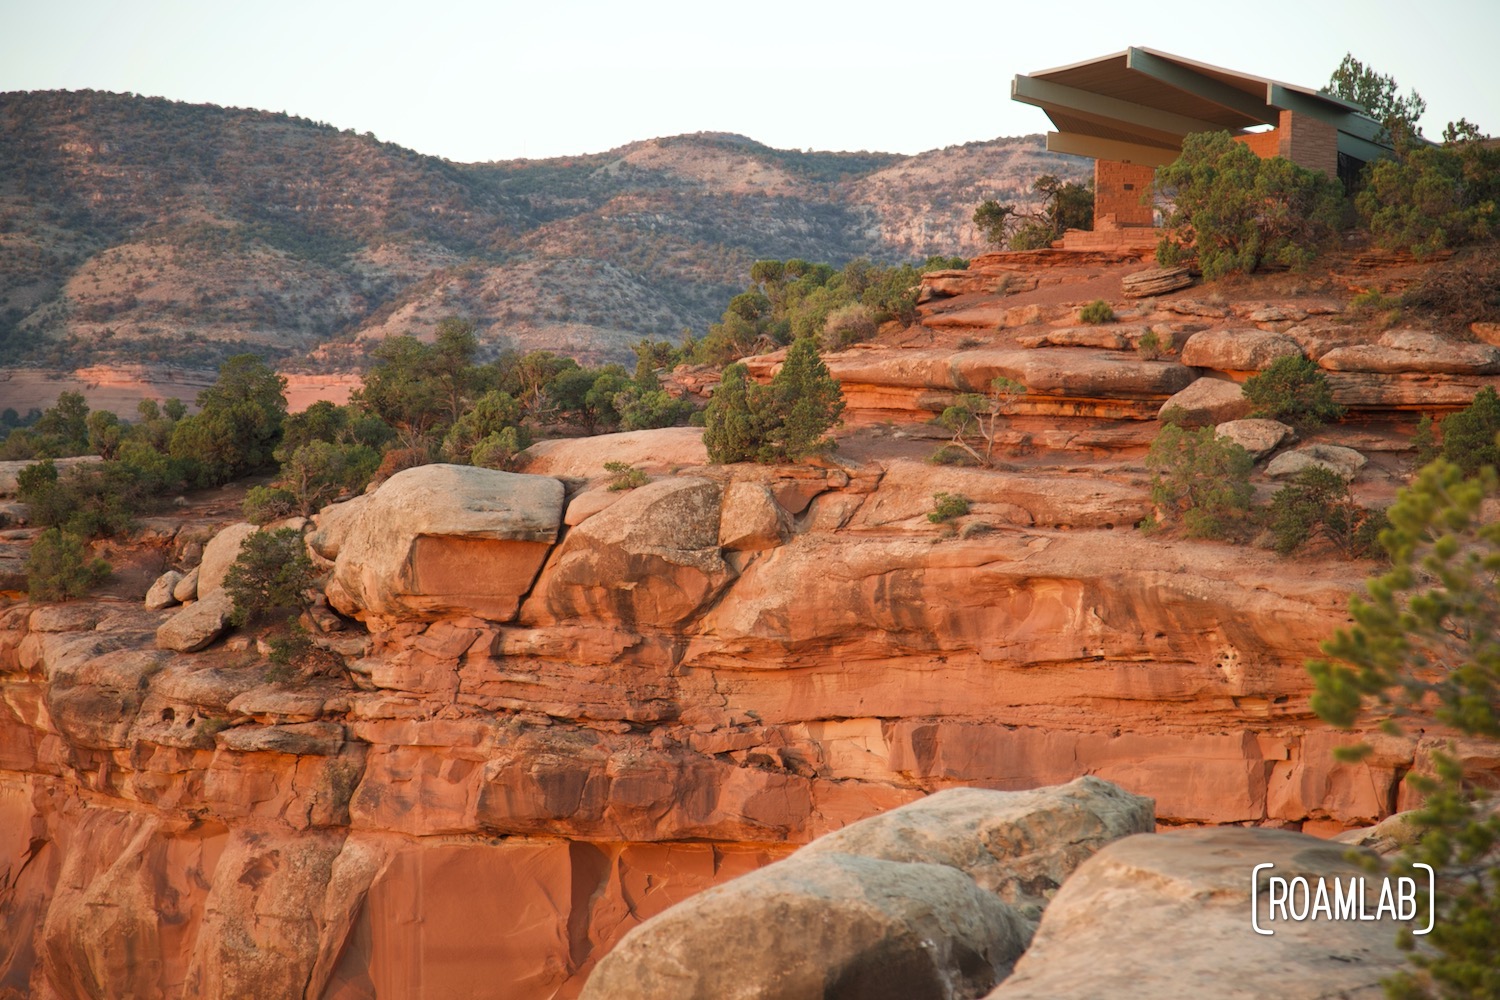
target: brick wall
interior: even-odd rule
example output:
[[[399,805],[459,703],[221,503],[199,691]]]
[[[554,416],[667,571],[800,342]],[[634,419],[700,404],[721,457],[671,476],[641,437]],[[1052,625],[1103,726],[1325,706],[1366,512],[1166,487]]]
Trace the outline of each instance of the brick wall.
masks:
[[[1265,159],[1282,154],[1281,149],[1282,132],[1277,129],[1264,132],[1235,136],[1234,141],[1244,144],[1258,157]]]
[[[1337,177],[1337,130],[1335,126],[1311,117],[1284,110],[1280,114],[1280,122],[1275,134],[1280,135],[1279,155],[1305,168],[1322,171],[1330,177]]]
[[[1152,166],[1099,159],[1095,165],[1095,230],[1101,230],[1152,225],[1154,220],[1153,208],[1148,199],[1143,205],[1141,197],[1150,191],[1155,172]]]
[[[1307,169],[1320,170],[1332,177],[1337,175],[1337,127],[1317,119],[1282,109],[1279,113],[1278,127],[1269,131],[1234,137],[1235,141],[1243,143],[1261,158],[1280,156]]]

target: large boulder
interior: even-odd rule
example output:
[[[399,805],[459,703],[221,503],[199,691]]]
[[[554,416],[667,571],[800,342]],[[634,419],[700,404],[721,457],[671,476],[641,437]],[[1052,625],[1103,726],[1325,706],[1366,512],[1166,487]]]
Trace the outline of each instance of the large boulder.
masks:
[[[1260,896],[1261,923],[1272,935],[1257,935],[1251,925],[1249,884],[1254,866],[1270,862],[1281,877],[1365,879],[1368,912],[1375,913],[1380,880],[1349,857],[1349,847],[1297,833],[1229,827],[1133,836],[1109,845],[1077,869],[1047,909],[1030,946],[1010,977],[989,995],[989,1000],[1094,1000],[1101,997],[1200,997],[1296,1000],[1331,997],[1376,999],[1385,996],[1379,981],[1401,967],[1405,956],[1396,946],[1398,924],[1393,920],[1267,920],[1265,890]]]
[[[599,623],[670,628],[690,618],[715,599],[735,575],[720,553],[720,485],[705,478],[662,479],[631,491],[625,497],[574,527],[544,570],[526,606],[522,619],[532,624],[578,619]]]
[[[837,854],[809,863],[781,862],[700,894],[633,929],[597,966],[580,996],[586,1000],[841,1000],[949,1000],[977,996],[1006,975],[1024,947],[1028,927],[1015,911],[956,870],[940,865],[894,862]]]
[[[245,539],[259,530],[255,525],[241,522],[229,526],[221,530],[205,546],[201,562],[198,568],[198,580],[197,593],[200,598],[220,590],[230,567],[237,559]]]
[[[895,861],[933,863],[960,869],[982,887],[1014,906],[1044,906],[1075,868],[1105,845],[1131,834],[1152,832],[1155,822],[1153,801],[1095,777],[1084,776],[1065,785],[1013,792],[968,788],[948,789],[821,837],[798,853],[797,858],[807,859],[830,854],[849,854]]]
[[[1287,335],[1255,329],[1213,329],[1199,332],[1190,337],[1183,346],[1180,360],[1184,365],[1226,371],[1261,371],[1282,356],[1299,356],[1303,353],[1297,342]]]
[[[314,549],[335,562],[327,596],[338,610],[376,626],[470,614],[500,622],[514,618],[520,599],[530,588],[559,532],[565,489],[557,479],[458,465],[428,465],[402,471],[385,482],[377,491],[321,522]]]
[[[1254,460],[1258,460],[1273,451],[1283,443],[1295,438],[1296,432],[1292,427],[1278,421],[1258,418],[1230,420],[1216,426],[1215,432],[1218,437],[1226,438],[1244,448]]]
[[[1029,935],[1031,920],[1009,900],[1037,907],[1080,862],[1114,839],[1153,827],[1152,803],[1095,778],[1082,778],[1064,786],[1017,793],[962,788],[944,791],[822,837],[789,858],[690,899],[635,928],[599,964],[585,988],[584,998],[797,998],[951,998],[976,996],[1006,976]]]
[[[212,592],[171,617],[160,626],[156,634],[156,644],[158,648],[184,652],[195,652],[209,645],[227,629],[234,602],[222,588]]]
[[[1244,396],[1240,384],[1227,380],[1207,377],[1198,379],[1169,398],[1161,407],[1158,417],[1162,417],[1172,410],[1177,409],[1179,422],[1188,427],[1209,426],[1242,418],[1250,412],[1251,404]]]
[[[1332,471],[1346,479],[1352,479],[1367,462],[1366,458],[1356,450],[1342,446],[1314,443],[1280,454],[1267,465],[1266,474],[1274,479],[1293,476],[1307,468],[1318,467]]]
[[[759,482],[740,481],[729,484],[724,490],[718,543],[725,548],[738,551],[755,551],[774,548],[784,541],[790,530],[789,520],[768,486]]]
[[[153,584],[146,594],[144,605],[149,610],[162,610],[180,602],[175,596],[175,588],[184,576],[175,570],[166,570]]]

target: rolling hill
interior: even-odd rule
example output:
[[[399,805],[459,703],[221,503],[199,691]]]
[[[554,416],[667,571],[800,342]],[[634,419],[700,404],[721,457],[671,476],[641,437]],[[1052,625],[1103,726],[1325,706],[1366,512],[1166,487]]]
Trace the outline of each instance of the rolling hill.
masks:
[[[65,368],[133,362],[209,368],[229,354],[250,349],[295,370],[358,369],[370,345],[388,334],[428,331],[447,314],[473,318],[487,346],[555,349],[589,360],[623,357],[641,336],[673,340],[716,319],[755,259],[797,257],[839,264],[858,256],[894,261],[982,250],[969,216],[982,199],[1025,200],[1032,179],[1043,172],[1082,178],[1088,161],[1045,153],[1039,136],[997,139],[914,155],[777,150],[737,135],[705,133],[647,140],[603,153],[557,159],[458,164],[327,125],[274,113],[87,91],[0,94],[0,366]]]

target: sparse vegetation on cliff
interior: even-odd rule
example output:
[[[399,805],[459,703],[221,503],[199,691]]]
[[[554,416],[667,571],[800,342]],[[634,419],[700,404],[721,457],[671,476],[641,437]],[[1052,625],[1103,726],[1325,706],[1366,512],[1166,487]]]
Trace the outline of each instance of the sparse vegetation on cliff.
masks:
[[[272,531],[257,531],[245,538],[239,554],[224,578],[224,588],[232,599],[234,608],[232,619],[238,626],[278,612],[300,612],[308,606],[307,592],[314,582],[314,572],[300,531],[290,528],[282,528]]]
[[[1032,212],[1023,211],[1015,204],[1003,204],[993,199],[985,200],[975,209],[972,221],[990,245],[1017,250],[1044,249],[1070,229],[1088,230],[1093,227],[1094,195],[1092,182],[1065,181],[1052,174],[1043,174],[1032,183],[1032,192],[1041,197],[1041,208]]]
[[[33,601],[65,601],[83,596],[110,575],[111,567],[103,559],[89,559],[84,539],[75,534],[53,527],[46,530],[34,541],[25,566],[29,598]]]
[[[1153,441],[1146,458],[1146,466],[1155,472],[1150,498],[1168,518],[1180,518],[1191,538],[1223,538],[1243,524],[1247,518],[1253,493],[1249,480],[1253,461],[1243,447],[1217,435],[1213,426],[1190,430],[1169,422]]]

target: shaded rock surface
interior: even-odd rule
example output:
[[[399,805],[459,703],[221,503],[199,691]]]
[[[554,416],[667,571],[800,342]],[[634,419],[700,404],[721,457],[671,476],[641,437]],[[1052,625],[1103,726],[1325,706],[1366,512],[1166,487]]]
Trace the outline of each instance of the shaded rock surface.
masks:
[[[1294,439],[1296,435],[1293,428],[1278,421],[1258,418],[1248,418],[1228,421],[1215,426],[1216,435],[1227,439],[1243,447],[1254,459],[1258,460],[1273,451],[1283,443]]]
[[[1274,478],[1290,477],[1310,467],[1318,467],[1330,470],[1347,479],[1353,478],[1367,463],[1367,459],[1354,449],[1321,443],[1313,443],[1279,455],[1266,466],[1266,474]]]
[[[1017,793],[952,789],[823,837],[786,860],[693,898],[632,930],[598,966],[584,990],[583,997],[702,998],[729,996],[777,998],[951,998],[977,996],[1006,975],[1030,933],[1027,921],[1004,900],[1029,904],[1032,913],[1079,862],[1113,839],[1152,827],[1151,803],[1098,779],[1084,778],[1063,787]]]
[[[1347,846],[1285,831],[1221,828],[1135,836],[1111,844],[1079,867],[1048,908],[1027,951],[1010,978],[989,994],[990,1000],[1140,996],[1284,997],[1299,1000],[1330,997],[1377,998],[1385,996],[1380,980],[1402,967],[1406,955],[1396,947],[1397,922],[1344,920],[1270,921],[1264,890],[1259,898],[1260,919],[1273,935],[1257,935],[1250,925],[1250,875],[1254,865],[1273,862],[1276,875],[1366,880],[1369,912],[1376,910],[1379,881],[1347,856]]]
[[[1158,416],[1162,416],[1175,409],[1179,420],[1184,426],[1198,427],[1218,424],[1241,419],[1250,412],[1251,406],[1238,383],[1217,378],[1200,378],[1172,396],[1161,407]]]
[[[145,607],[149,610],[161,610],[180,602],[175,595],[176,588],[183,578],[182,574],[173,570],[168,570],[154,582],[148,591],[145,600]]]

